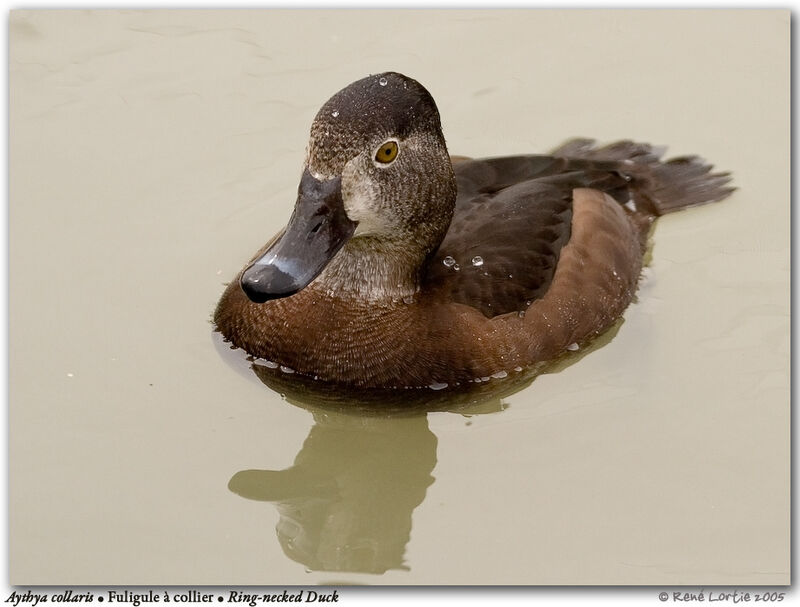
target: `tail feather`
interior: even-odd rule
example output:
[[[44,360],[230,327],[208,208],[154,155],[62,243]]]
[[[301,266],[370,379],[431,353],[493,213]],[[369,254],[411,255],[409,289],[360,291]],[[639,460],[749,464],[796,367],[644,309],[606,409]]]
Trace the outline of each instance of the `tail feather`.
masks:
[[[595,148],[595,141],[590,139],[573,139],[554,150],[553,155],[569,158],[578,158],[586,160],[619,163],[618,171],[631,179],[629,187],[632,198],[641,211],[658,216],[690,207],[722,200],[731,194],[736,188],[728,185],[731,180],[730,173],[711,173],[712,166],[696,156],[682,156],[665,161],[661,160],[666,148],[625,140]]]
[[[649,194],[659,216],[665,214],[686,208],[718,201],[730,195],[736,189],[729,185],[731,178],[729,173],[711,173],[712,166],[704,163],[702,159],[695,157],[683,157],[674,159],[652,167],[654,186]]]

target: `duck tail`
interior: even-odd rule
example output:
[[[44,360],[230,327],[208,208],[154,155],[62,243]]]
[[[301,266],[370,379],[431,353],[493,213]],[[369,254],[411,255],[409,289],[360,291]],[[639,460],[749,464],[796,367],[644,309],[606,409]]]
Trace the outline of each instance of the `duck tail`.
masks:
[[[719,201],[729,196],[736,188],[728,185],[731,180],[729,173],[711,173],[712,166],[696,156],[687,156],[672,159],[652,166],[653,188],[648,193],[658,216],[690,207]]]
[[[597,148],[593,139],[573,139],[553,151],[553,155],[569,158],[577,158],[593,161],[607,166],[611,162],[620,174],[630,179],[629,189],[641,211],[652,215],[659,216],[686,208],[718,201],[728,197],[736,188],[728,185],[731,180],[729,173],[711,173],[712,166],[696,156],[682,156],[665,161],[661,160],[666,148],[626,140],[617,142]]]

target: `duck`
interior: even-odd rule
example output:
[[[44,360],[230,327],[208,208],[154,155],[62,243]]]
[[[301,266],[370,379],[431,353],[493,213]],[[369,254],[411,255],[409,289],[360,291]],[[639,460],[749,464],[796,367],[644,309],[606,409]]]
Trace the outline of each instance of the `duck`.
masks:
[[[572,139],[546,155],[523,155],[478,159],[449,155],[436,102],[420,82],[394,71],[364,77],[340,90],[322,106],[312,123],[294,210],[285,228],[263,246],[229,284],[218,302],[213,319],[224,339],[277,371],[344,388],[390,389],[461,387],[537,371],[570,352],[581,348],[616,324],[635,297],[654,221],[663,214],[727,198],[733,190],[729,173],[713,173],[711,166],[695,155],[662,160],[664,149],[628,140],[600,146],[590,139]]]

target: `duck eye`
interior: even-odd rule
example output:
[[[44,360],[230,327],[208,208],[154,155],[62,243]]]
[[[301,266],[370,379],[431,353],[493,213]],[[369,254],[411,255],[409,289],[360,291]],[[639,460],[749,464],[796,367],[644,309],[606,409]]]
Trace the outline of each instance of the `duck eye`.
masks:
[[[387,164],[392,162],[397,157],[399,150],[397,142],[393,141],[387,141],[376,151],[375,160],[380,163]]]

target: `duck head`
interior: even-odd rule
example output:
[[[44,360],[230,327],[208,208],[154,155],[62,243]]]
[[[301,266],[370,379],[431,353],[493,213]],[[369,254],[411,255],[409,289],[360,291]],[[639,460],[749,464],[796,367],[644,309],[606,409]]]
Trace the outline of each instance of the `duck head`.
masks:
[[[434,99],[421,84],[401,74],[389,72],[361,79],[335,94],[320,110],[313,123],[294,212],[283,234],[241,274],[241,287],[251,300],[259,303],[296,294],[319,276],[333,288],[404,295],[418,287],[420,269],[429,255],[437,249],[451,222],[456,194],[456,184]]]

